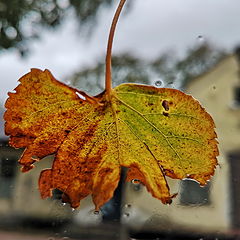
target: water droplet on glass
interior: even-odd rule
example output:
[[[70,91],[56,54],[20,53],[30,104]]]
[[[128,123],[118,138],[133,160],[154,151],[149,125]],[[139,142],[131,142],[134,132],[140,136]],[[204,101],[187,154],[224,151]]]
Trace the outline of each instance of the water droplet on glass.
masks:
[[[68,86],[71,82],[70,80],[66,80],[65,82]]]
[[[205,39],[204,38],[202,35],[198,35],[197,40],[200,42],[204,42]]]
[[[169,82],[167,85],[168,88],[177,88],[174,83],[175,82]]]
[[[130,208],[131,206],[131,204],[125,204],[125,208]]]
[[[75,92],[78,97],[83,100],[86,100],[86,97],[79,93],[80,92]]]
[[[138,179],[133,179],[132,182],[132,184],[140,184],[140,180]]]
[[[131,215],[128,213],[124,213],[123,216],[125,217],[129,217]]]
[[[95,210],[94,213],[95,215],[99,215],[100,213],[100,211]]]
[[[155,86],[159,87],[163,85],[163,84],[162,80],[158,80],[156,81],[155,82]]]
[[[213,90],[216,90],[216,86],[213,86]]]

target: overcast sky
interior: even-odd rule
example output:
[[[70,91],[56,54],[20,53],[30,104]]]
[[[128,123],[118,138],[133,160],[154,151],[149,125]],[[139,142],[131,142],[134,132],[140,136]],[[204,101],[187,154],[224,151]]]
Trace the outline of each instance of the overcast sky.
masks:
[[[193,46],[201,41],[207,40],[217,46],[232,50],[238,44],[240,44],[240,33],[239,29],[240,17],[240,0],[131,0],[128,1],[134,1],[134,5],[131,11],[126,15],[122,16],[117,28],[113,52],[118,53],[124,51],[128,51],[135,55],[143,57],[152,58],[168,50],[174,50],[180,55],[184,53],[186,49]],[[53,74],[57,79],[62,80],[75,71],[80,69],[85,66],[93,64],[95,60],[103,56],[105,53],[109,28],[114,11],[114,8],[101,11],[101,16],[98,20],[98,24],[90,41],[82,37],[78,30],[77,24],[73,19],[69,19],[56,31],[43,31],[41,40],[33,42],[30,47],[32,51],[30,56],[26,59],[22,59],[15,51],[7,51],[0,54],[0,102],[2,107],[7,95],[7,91],[11,91],[16,87],[18,78],[29,71],[30,68],[50,69]],[[198,36],[204,36],[200,40]]]

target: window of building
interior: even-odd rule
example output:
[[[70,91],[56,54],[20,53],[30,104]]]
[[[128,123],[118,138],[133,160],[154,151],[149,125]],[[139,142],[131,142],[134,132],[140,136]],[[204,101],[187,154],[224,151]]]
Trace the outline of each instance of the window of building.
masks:
[[[230,208],[231,213],[231,217],[232,225],[236,228],[240,228],[240,220],[239,216],[240,212],[240,190],[239,186],[240,182],[240,173],[239,175],[240,169],[240,152],[238,149],[237,151],[233,151],[228,154],[228,158],[230,169],[230,177],[229,188],[231,192],[231,210]]]
[[[16,172],[16,167],[17,159],[13,158],[9,158],[6,156],[2,156],[0,159],[0,197],[3,198],[10,198],[12,195]]]
[[[205,205],[210,204],[209,192],[210,188],[210,183],[203,187],[198,183],[192,180],[186,179],[184,180],[182,180],[180,186],[180,203],[183,205]]]

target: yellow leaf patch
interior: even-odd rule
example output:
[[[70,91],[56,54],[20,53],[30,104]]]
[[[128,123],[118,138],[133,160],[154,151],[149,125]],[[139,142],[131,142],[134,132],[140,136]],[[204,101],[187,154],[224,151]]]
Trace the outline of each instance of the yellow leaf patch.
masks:
[[[63,192],[63,201],[68,202],[75,208],[79,206],[80,200],[91,194],[97,210],[112,197],[119,181],[121,165],[128,168],[127,180],[138,179],[145,185],[150,193],[164,203],[170,203],[172,198],[165,176],[178,179],[191,178],[204,185],[214,173],[217,162],[216,157],[218,153],[214,122],[210,116],[195,99],[178,90],[133,84],[123,84],[111,90],[110,97],[104,92],[96,97],[83,100],[84,96],[82,92],[57,81],[48,70],[43,71],[33,68],[32,71],[21,78],[15,93],[10,93],[6,105],[7,110],[4,116],[6,134],[10,136],[10,145],[17,148],[21,147],[26,148],[19,162],[24,172],[30,170],[35,162],[51,154],[55,154],[55,158],[51,169],[42,170],[39,180],[39,189],[43,198],[50,197],[53,189],[57,188]]]

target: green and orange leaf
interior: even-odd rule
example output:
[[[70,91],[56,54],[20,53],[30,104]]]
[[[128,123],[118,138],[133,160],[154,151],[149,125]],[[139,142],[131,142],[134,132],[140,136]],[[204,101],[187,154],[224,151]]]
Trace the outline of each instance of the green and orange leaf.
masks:
[[[121,166],[128,167],[127,180],[138,179],[144,184],[149,192],[164,203],[170,203],[172,197],[165,176],[178,179],[191,178],[204,185],[214,173],[217,162],[216,157],[218,153],[214,122],[211,117],[200,105],[196,100],[178,90],[133,84],[123,84],[111,90],[110,95],[103,93],[95,97],[89,97],[84,93],[57,81],[48,70],[43,71],[34,68],[32,71],[21,78],[15,93],[10,93],[6,105],[7,110],[4,114],[6,135],[10,135],[10,145],[17,148],[21,147],[26,148],[19,162],[24,172],[30,170],[35,162],[51,154],[56,154],[51,169],[42,170],[39,180],[39,189],[43,198],[50,197],[53,189],[57,188],[64,193],[63,200],[70,203],[74,208],[79,206],[80,200],[91,194],[96,208],[100,207],[112,197],[119,181]]]

